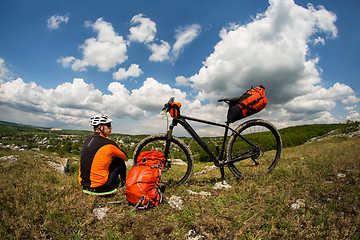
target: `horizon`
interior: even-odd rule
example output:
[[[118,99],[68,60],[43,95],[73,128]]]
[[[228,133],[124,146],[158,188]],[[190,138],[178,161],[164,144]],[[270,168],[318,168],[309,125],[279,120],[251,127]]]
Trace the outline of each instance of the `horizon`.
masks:
[[[85,129],[62,129],[50,127],[39,126],[33,125],[29,125],[16,122],[12,122],[4,121],[0,119],[0,124],[11,125],[15,125],[33,128],[39,128],[48,129],[52,131],[81,131],[93,133],[92,129],[89,130]],[[308,124],[289,126],[276,130],[283,130],[288,128],[297,127],[307,126],[318,125],[330,125],[347,124],[344,122],[341,122],[337,123],[322,123]],[[118,132],[112,132],[111,135],[116,134],[118,134],[128,136],[132,136],[151,135],[149,134],[129,134]],[[186,138],[193,138],[187,133],[184,135],[177,136],[177,137]],[[222,138],[223,136],[224,135],[210,136],[200,135],[200,137],[218,137]]]

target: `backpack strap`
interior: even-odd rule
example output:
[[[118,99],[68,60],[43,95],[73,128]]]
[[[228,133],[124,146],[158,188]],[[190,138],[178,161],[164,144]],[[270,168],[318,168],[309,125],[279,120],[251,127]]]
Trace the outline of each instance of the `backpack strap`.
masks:
[[[159,172],[158,170],[158,178],[160,179],[162,171],[162,162],[159,162],[161,163],[151,166],[152,170],[154,168],[158,168]]]
[[[130,212],[135,211],[138,207],[140,209],[139,205],[145,200],[145,196],[143,195],[137,203]],[[147,205],[143,207],[140,208],[143,209],[147,208],[149,204],[148,202],[148,205]]]
[[[160,198],[159,203],[162,203],[163,201],[163,192],[161,190],[161,186],[156,185],[155,187],[159,194]]]
[[[151,166],[151,168],[161,168],[162,164],[162,162],[159,162],[161,163]]]

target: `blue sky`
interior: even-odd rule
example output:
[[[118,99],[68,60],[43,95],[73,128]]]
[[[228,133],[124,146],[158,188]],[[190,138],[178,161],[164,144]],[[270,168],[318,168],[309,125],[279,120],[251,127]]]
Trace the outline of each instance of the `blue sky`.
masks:
[[[160,112],[163,105],[172,95],[183,104],[182,110],[184,114],[219,122],[225,122],[227,109],[225,105],[216,103],[218,98],[238,96],[252,86],[264,84],[269,102],[265,110],[254,116],[269,120],[279,128],[293,125],[319,123],[335,123],[349,119],[360,120],[360,109],[359,52],[360,32],[357,22],[360,3],[355,0],[324,0],[304,1],[282,0],[170,1],[110,1],[80,0],[76,1],[2,0],[0,4],[0,120],[51,127],[77,129],[90,129],[88,118],[97,113],[108,113],[114,121],[113,132],[133,134],[163,132],[166,128],[166,119]],[[197,130],[203,135],[219,135],[223,130],[196,125]]]

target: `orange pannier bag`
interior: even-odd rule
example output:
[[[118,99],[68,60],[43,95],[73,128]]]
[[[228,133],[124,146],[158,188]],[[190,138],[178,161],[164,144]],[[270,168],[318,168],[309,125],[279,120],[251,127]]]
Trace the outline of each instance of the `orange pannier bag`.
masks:
[[[227,121],[230,123],[232,123],[236,121],[254,114],[257,113],[265,108],[267,104],[268,100],[265,95],[265,87],[261,84],[260,87],[252,88],[245,93],[240,97],[238,101],[234,102],[230,102],[229,105]]]
[[[165,158],[163,153],[155,151],[146,151],[139,154],[137,162],[127,174],[125,195],[127,200],[130,204],[135,205],[135,208],[144,209],[156,206],[162,201],[162,197],[163,193],[159,182],[163,168],[164,168]]]

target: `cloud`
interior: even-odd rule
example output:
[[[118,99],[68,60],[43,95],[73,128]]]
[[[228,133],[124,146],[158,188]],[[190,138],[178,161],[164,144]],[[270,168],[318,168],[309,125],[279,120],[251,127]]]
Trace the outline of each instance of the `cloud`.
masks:
[[[107,22],[100,18],[94,23],[86,22],[85,26],[92,28],[95,33],[97,33],[97,37],[86,39],[84,43],[79,47],[83,56],[82,58],[77,58],[73,56],[68,56],[60,58],[56,61],[66,67],[70,67],[75,71],[86,71],[88,66],[97,67],[101,72],[106,72],[120,64],[124,63],[128,59],[127,50],[131,42],[136,42],[143,43],[152,53],[149,58],[150,61],[157,62],[163,62],[169,60],[176,60],[185,47],[193,41],[200,33],[200,26],[196,24],[186,27],[180,27],[176,32],[176,42],[172,48],[167,41],[155,39],[157,31],[155,22],[141,14],[133,16],[131,22],[132,26],[129,30],[128,40],[124,40],[124,38],[116,33],[111,23]],[[121,74],[125,74],[124,69],[120,67],[118,73],[113,75],[115,80],[119,80]]]
[[[348,106],[344,108],[346,111],[352,111],[356,108],[356,104],[355,106]]]
[[[47,21],[47,26],[49,30],[57,30],[59,27],[61,23],[67,23],[69,19],[69,17],[68,16],[56,15],[52,15]]]
[[[57,60],[57,62],[62,64],[64,68],[65,67],[70,67],[75,60],[76,60],[75,57],[71,56],[63,58]]]
[[[325,45],[325,39],[321,37],[319,37],[314,40],[314,45],[321,44],[321,45]]]
[[[0,84],[4,82],[5,78],[6,79],[9,72],[5,65],[5,63],[4,59],[0,58]]]
[[[70,66],[75,71],[85,71],[88,66],[98,67],[99,70],[105,72],[114,67],[118,64],[121,64],[128,59],[126,41],[114,31],[113,25],[105,21],[101,17],[93,24],[87,21],[86,26],[91,27],[97,34],[97,38],[90,38],[85,41],[83,45],[80,46],[80,50],[82,50],[83,58],[81,59],[77,59],[72,56],[65,57],[58,60],[58,62],[62,63],[64,67]]]
[[[194,24],[190,26],[184,27],[179,27],[176,31],[175,37],[176,41],[172,48],[169,43],[163,40],[156,40],[157,27],[156,29],[156,23],[142,14],[138,14],[133,17],[131,21],[131,25],[136,25],[129,29],[130,33],[128,36],[129,43],[132,42],[138,42],[143,43],[151,50],[152,54],[149,58],[150,61],[158,62],[162,62],[166,60],[171,60],[173,61],[177,59],[180,53],[184,50],[185,46],[189,44],[200,34],[201,28],[199,24]],[[171,49],[171,56],[170,58],[169,54]],[[156,43],[158,41],[161,43]]]
[[[352,111],[347,117],[347,119],[355,121],[360,121],[360,113],[355,111]]]
[[[182,27],[176,30],[176,37],[175,35],[176,41],[172,49],[173,57],[176,59],[183,50],[185,46],[192,42],[195,38],[199,36],[201,29],[200,25],[196,24],[193,24],[193,25],[185,27]]]
[[[325,9],[325,7],[321,6],[318,7],[317,11],[312,4],[308,4],[308,8],[315,23],[316,30],[321,31],[323,31],[328,34],[332,37],[337,37],[338,32],[337,28],[334,24],[334,23],[337,19],[336,15],[333,13]]]
[[[354,106],[348,106],[344,108],[345,110],[349,112],[346,118],[348,120],[356,121],[360,121],[360,110],[358,106],[356,105],[352,105]]]
[[[159,114],[164,104],[173,96],[180,101],[187,103],[190,101],[186,100],[187,94],[178,89],[173,88],[166,84],[162,84],[152,78],[146,79],[141,87],[130,91],[126,89],[124,85],[117,82],[110,83],[108,87],[109,94],[104,94],[97,89],[95,89],[93,84],[89,84],[80,78],[76,78],[71,82],[66,82],[58,86],[54,89],[46,89],[33,82],[25,83],[21,78],[4,83],[0,89],[0,107],[3,111],[4,117],[9,115],[5,113],[11,113],[11,119],[2,119],[7,120],[16,121],[15,116],[20,123],[32,118],[32,123],[41,122],[47,125],[61,124],[65,125],[70,123],[76,128],[88,126],[88,117],[97,113],[106,112],[115,119],[120,120],[129,118],[137,120]],[[122,131],[128,132],[129,128]],[[37,120],[34,116],[38,116]]]
[[[324,114],[336,106],[336,101],[346,98],[350,95],[354,95],[354,91],[349,86],[337,83],[329,89],[320,86],[321,78],[317,65],[320,58],[312,59],[308,44],[315,38],[320,42],[319,34],[326,35],[326,41],[337,36],[337,29],[335,25],[336,15],[321,6],[316,8],[311,5],[306,8],[297,5],[291,0],[270,0],[270,5],[266,11],[257,15],[252,21],[244,25],[230,24],[230,28],[223,28],[220,33],[221,40],[216,44],[214,51],[206,60],[198,73],[188,78],[178,77],[176,81],[178,85],[189,84],[194,90],[199,92],[196,98],[200,100],[210,100],[210,104],[215,104],[216,100],[222,97],[232,97],[240,95],[252,86],[265,85],[269,103],[267,108],[273,119],[291,120],[305,118],[332,119]],[[325,43],[325,39],[321,38],[321,42]]]
[[[179,101],[188,102],[186,99],[186,94],[180,90],[175,88],[171,88],[169,84],[162,84],[157,81],[153,78],[147,78],[142,87],[138,89],[134,89],[131,94],[131,97],[134,104],[145,111],[160,112],[165,103],[171,98],[169,97],[174,97]]]
[[[81,79],[74,79],[73,83],[66,82],[60,85],[55,89],[45,89],[33,82],[25,83],[20,77],[18,79],[4,83],[0,90],[0,103],[27,112],[62,114],[70,116],[77,116],[78,113],[84,110],[89,110],[89,105],[95,107],[101,104],[101,91],[94,89],[92,84],[88,85]]]
[[[153,41],[155,37],[157,31],[155,22],[154,22],[148,18],[144,17],[144,15],[142,14],[138,14],[133,17],[131,21],[131,24],[137,26],[134,26],[129,29],[130,33],[128,36],[129,41],[133,41],[143,43],[148,43]]]
[[[349,96],[348,97],[343,99],[342,102],[342,103],[346,105],[350,105],[360,102],[360,98],[355,97],[357,96],[351,95]]]
[[[184,86],[188,85],[189,81],[189,79],[183,76],[178,76],[175,78],[176,84],[176,86]]]
[[[152,51],[152,55],[149,58],[150,61],[158,62],[162,62],[170,59],[169,54],[169,52],[171,48],[169,44],[170,43],[164,42],[166,41],[161,40],[161,44],[155,44],[157,43],[149,44],[148,43],[148,48]]]
[[[117,80],[122,80],[126,79],[130,77],[136,77],[140,76],[143,72],[142,71],[137,64],[132,64],[127,70],[123,68],[119,68],[117,72],[113,73],[113,78]]]

